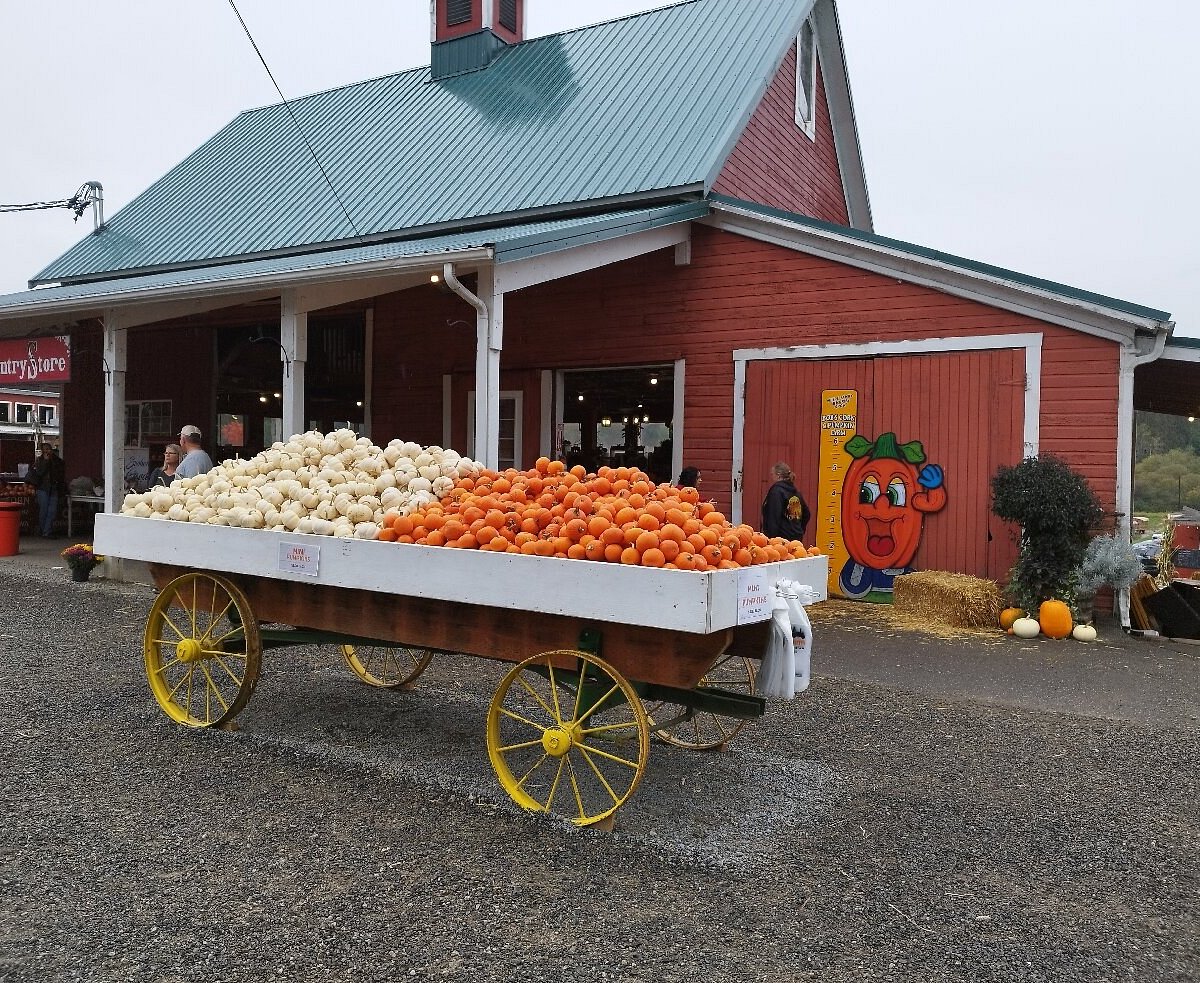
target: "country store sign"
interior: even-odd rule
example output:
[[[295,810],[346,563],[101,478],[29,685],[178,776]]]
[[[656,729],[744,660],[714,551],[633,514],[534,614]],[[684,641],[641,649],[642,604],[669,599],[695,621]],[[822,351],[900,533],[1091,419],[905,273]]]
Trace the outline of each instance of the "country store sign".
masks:
[[[34,339],[0,341],[0,385],[27,385],[66,382],[70,380],[70,336],[56,336]]]

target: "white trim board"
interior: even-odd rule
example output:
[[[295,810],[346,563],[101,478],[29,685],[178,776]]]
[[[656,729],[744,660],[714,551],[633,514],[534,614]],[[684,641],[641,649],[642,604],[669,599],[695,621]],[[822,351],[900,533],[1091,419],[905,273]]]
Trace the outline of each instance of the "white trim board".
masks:
[[[1072,300],[1030,285],[1018,283],[869,241],[758,213],[721,202],[712,202],[713,215],[696,221],[722,230],[922,286],[1119,343],[1132,344],[1138,331],[1151,332],[1171,323],[1119,312],[1081,299]]]
[[[853,358],[884,357],[1007,349],[1025,349],[1025,389],[1023,431],[1024,456],[1029,457],[1038,455],[1040,438],[1040,396],[1042,335],[1038,333],[931,338],[849,344],[805,345],[782,348],[734,349],[733,457],[731,478],[733,523],[741,523],[741,494],[743,482],[746,366],[751,361],[775,361],[793,359],[823,360]]]

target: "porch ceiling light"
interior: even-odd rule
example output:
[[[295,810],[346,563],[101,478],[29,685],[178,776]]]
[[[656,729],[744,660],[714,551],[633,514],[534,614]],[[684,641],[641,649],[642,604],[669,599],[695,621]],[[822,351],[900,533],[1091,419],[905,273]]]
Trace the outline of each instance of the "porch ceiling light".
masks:
[[[432,284],[437,284],[441,282],[441,276],[435,273],[430,275],[429,282]]]

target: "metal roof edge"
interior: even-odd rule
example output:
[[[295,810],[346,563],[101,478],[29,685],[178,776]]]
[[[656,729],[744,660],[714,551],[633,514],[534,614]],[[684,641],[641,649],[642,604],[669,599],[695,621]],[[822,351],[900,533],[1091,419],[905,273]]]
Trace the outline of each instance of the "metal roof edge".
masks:
[[[333,263],[296,270],[268,271],[242,276],[235,275],[242,264],[224,264],[232,276],[218,276],[223,267],[203,267],[208,276],[173,284],[153,284],[144,277],[130,277],[131,284],[128,289],[63,298],[52,294],[56,288],[48,288],[0,297],[0,321],[117,308],[137,303],[185,300],[197,297],[240,293],[278,287],[282,289],[314,279],[353,279],[429,265],[429,256],[437,256],[437,265],[448,262],[486,261],[492,259],[492,249],[486,245],[450,251],[367,260],[356,263]],[[30,294],[46,294],[45,302],[31,298]],[[109,286],[120,285],[120,278],[102,282]],[[21,304],[3,303],[9,298],[22,298]],[[335,268],[338,274],[335,278],[330,275]]]
[[[480,231],[514,225],[555,220],[635,208],[641,203],[649,207],[663,199],[679,199],[703,201],[703,185],[696,183],[617,196],[564,203],[512,212],[498,213],[365,236],[304,245],[293,248],[222,257],[205,261],[123,269],[97,275],[29,281],[30,288],[83,285],[165,273],[224,266],[266,259],[318,255],[332,250],[415,240],[440,235]]]
[[[501,243],[493,244],[496,263],[508,262],[571,248],[635,233],[698,219],[707,216],[711,210],[707,201],[702,199],[642,211],[640,215],[621,214],[603,222],[592,222],[578,230],[566,229],[537,233],[508,239]]]
[[[735,148],[738,141],[747,128],[755,112],[769,89],[800,29],[814,7],[815,0],[808,0],[801,4],[793,20],[792,29],[784,34],[777,50],[771,52],[771,59],[764,61],[763,73],[758,79],[753,97],[731,118],[727,127],[712,143],[716,149],[713,158],[713,163],[705,177],[704,187],[707,192],[714,186]]]
[[[873,232],[873,222],[865,169],[854,107],[842,33],[835,0],[819,0],[814,6],[813,17],[818,51],[835,145],[850,225],[862,231]]]
[[[978,280],[1009,285],[1027,293],[1095,312],[1139,328],[1154,329],[1170,323],[1170,313],[1099,294],[899,240],[776,209],[761,204],[710,193],[709,198],[716,212],[751,218],[778,226],[814,234],[828,241],[838,241],[868,247],[878,254],[898,255]]]

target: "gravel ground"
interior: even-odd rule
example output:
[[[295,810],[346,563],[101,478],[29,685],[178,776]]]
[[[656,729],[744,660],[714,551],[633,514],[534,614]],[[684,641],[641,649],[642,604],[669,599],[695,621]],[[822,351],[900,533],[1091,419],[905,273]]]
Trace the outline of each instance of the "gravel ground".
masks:
[[[504,667],[470,659],[437,659],[413,692],[372,691],[354,680],[331,648],[268,652],[260,685],[236,732],[189,732],[169,722],[152,701],[141,671],[140,635],[152,596],[146,588],[67,583],[61,572],[0,568],[0,801],[0,980],[189,981],[464,979],[523,981],[865,980],[1180,981],[1200,979],[1198,727],[1052,712],[819,675],[802,699],[774,707],[727,752],[703,755],[654,743],[646,778],[609,833],[583,830],[512,807],[489,768],[483,736],[486,705]]]

